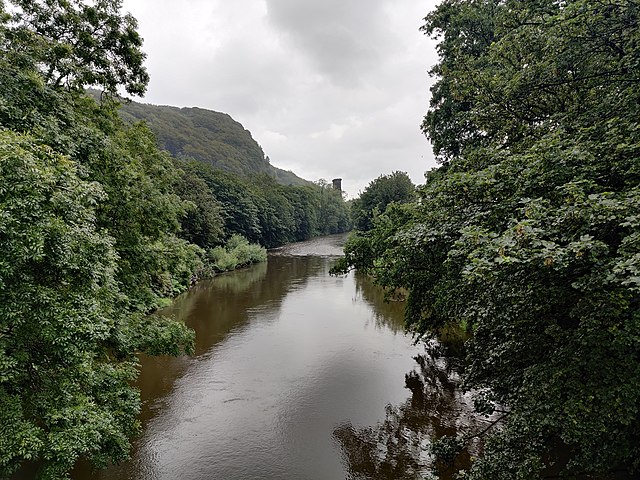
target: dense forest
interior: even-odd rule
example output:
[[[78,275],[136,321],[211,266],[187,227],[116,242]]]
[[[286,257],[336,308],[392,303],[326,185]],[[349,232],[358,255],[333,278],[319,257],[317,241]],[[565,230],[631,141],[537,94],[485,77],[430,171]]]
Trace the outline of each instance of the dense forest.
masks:
[[[64,478],[79,458],[87,458],[99,467],[128,457],[130,438],[138,432],[139,392],[130,385],[138,373],[138,353],[176,355],[192,351],[193,333],[180,323],[149,313],[186,289],[195,278],[267,258],[264,248],[350,228],[348,208],[340,193],[325,182],[295,186],[281,185],[270,172],[247,179],[184,156],[177,158],[158,148],[156,137],[145,123],[124,122],[119,114],[118,92],[141,96],[149,80],[134,17],[121,14],[119,0],[75,1],[16,0],[0,4],[0,477],[7,477],[27,460],[39,464],[41,478]],[[217,156],[232,151],[233,141],[225,148],[220,138]],[[88,86],[102,90],[98,100],[85,92]]]
[[[348,241],[345,258],[337,270],[355,267],[369,273],[390,292],[408,292],[407,327],[426,338],[453,327],[466,329],[472,335],[465,345],[464,386],[474,394],[476,412],[487,415],[487,425],[435,441],[430,452],[443,462],[452,460],[477,438],[484,438],[484,451],[459,478],[470,479],[594,478],[636,478],[640,473],[640,7],[639,1],[543,0],[528,2],[493,0],[445,0],[426,17],[423,31],[438,40],[439,61],[431,71],[435,79],[428,112],[422,125],[439,159],[440,167],[428,172],[425,184],[417,188],[417,201],[391,204],[382,212],[373,212],[370,222],[357,222],[361,230]]]

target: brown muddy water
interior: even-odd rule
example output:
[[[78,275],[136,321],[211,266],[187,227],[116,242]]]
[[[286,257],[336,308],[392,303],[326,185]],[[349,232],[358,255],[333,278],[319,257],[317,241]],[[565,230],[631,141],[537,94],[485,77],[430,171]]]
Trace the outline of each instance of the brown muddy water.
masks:
[[[366,278],[352,274],[342,277],[329,276],[328,271],[340,253],[345,236],[331,236],[285,247],[271,252],[267,263],[220,276],[200,284],[178,299],[167,312],[182,320],[196,331],[196,355],[187,358],[142,358],[142,371],[138,383],[143,398],[142,435],[135,441],[131,461],[97,472],[83,465],[73,472],[73,479],[121,480],[125,479],[164,480],[306,479],[313,480],[426,478],[429,474],[428,442],[431,436],[452,432],[471,421],[470,400],[459,392],[451,364],[446,359],[434,360],[426,354],[424,344],[415,345],[411,337],[403,333],[403,304],[384,302],[382,292]],[[447,472],[434,478],[449,478]]]

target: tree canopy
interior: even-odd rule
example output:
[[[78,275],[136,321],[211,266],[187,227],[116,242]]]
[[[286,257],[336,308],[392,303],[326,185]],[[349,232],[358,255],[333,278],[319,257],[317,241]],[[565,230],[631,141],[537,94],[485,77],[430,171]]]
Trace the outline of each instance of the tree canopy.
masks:
[[[361,231],[366,231],[371,229],[373,225],[373,218],[377,215],[384,212],[389,205],[394,202],[399,203],[405,203],[409,202],[415,198],[415,187],[409,177],[405,172],[396,171],[388,175],[381,175],[370,183],[360,195],[353,202],[351,207],[354,226]]]
[[[393,207],[373,221],[375,228],[348,241],[343,269],[352,266],[372,273],[380,284],[392,290],[401,287],[408,291],[407,322],[409,329],[428,336],[451,324],[464,324],[473,334],[466,346],[465,388],[474,391],[479,414],[502,410],[501,419],[488,433],[484,453],[461,478],[527,479],[558,475],[597,478],[640,473],[640,220],[640,5],[637,1],[598,2],[582,0],[552,1],[445,0],[427,17],[423,31],[438,38],[439,63],[431,70],[436,79],[423,127],[443,165],[427,174],[425,184],[418,188],[419,202]],[[475,434],[468,432],[446,442],[454,451]]]
[[[142,40],[137,31],[137,22],[130,14],[120,14],[122,0],[97,0],[88,4],[78,0],[11,0],[14,8],[11,13],[3,12],[2,40],[3,52],[11,63],[18,64],[30,63],[40,74],[43,81],[50,85],[78,89],[90,86],[100,87],[112,94],[117,94],[117,87],[124,87],[129,94],[143,94],[149,79],[143,64],[145,56],[141,49]]]
[[[185,172],[187,176],[199,179],[207,186],[209,193],[220,206],[222,221],[222,236],[217,238],[212,244],[220,243],[234,234],[240,235],[253,242],[258,243],[268,248],[276,247],[289,242],[306,240],[319,235],[325,235],[349,231],[351,224],[349,209],[341,194],[325,181],[321,180],[316,184],[297,186],[279,184],[274,178],[266,174],[253,176],[250,180],[215,168],[208,164],[194,160],[182,159],[174,163]],[[210,208],[210,199],[204,199],[206,203],[198,203],[198,208]],[[189,235],[192,227],[183,223],[183,232]]]
[[[128,383],[137,375],[135,351],[174,353],[191,349],[191,334],[180,325],[164,319],[153,320],[141,318],[140,313],[122,308],[126,298],[117,280],[118,256],[114,239],[97,226],[96,204],[106,197],[100,183],[80,179],[78,165],[28,136],[2,131],[0,135],[1,218],[0,225],[0,426],[0,472],[5,475],[13,470],[24,460],[38,460],[43,463],[42,478],[63,478],[79,456],[91,458],[97,465],[127,457],[129,437],[137,431],[138,394]]]
[[[98,1],[88,6],[79,2],[15,2],[9,11],[0,3],[0,432],[0,476],[7,477],[26,460],[39,463],[41,478],[65,478],[78,458],[90,458],[97,466],[127,458],[130,437],[138,431],[139,394],[129,383],[137,374],[137,353],[177,355],[192,350],[192,333],[183,324],[147,313],[161,305],[164,299],[186,289],[191,275],[202,265],[200,248],[177,237],[181,218],[189,206],[173,192],[173,178],[180,176],[168,155],[157,150],[153,136],[143,125],[127,127],[118,118],[113,101],[98,103],[84,94],[83,88],[95,84],[114,94],[119,85],[133,93],[143,92],[147,79],[133,19],[119,14],[119,2]]]

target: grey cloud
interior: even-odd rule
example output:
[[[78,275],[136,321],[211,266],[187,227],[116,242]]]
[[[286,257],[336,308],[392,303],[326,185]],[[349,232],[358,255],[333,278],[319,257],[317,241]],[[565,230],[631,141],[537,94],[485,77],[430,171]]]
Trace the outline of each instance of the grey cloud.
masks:
[[[284,107],[283,100],[289,92],[296,90],[294,66],[282,56],[268,49],[253,45],[242,38],[228,43],[225,47],[214,54],[201,68],[201,80],[209,92],[210,100],[223,108],[233,109],[235,114],[255,114],[264,111],[272,115],[275,111]]]
[[[377,68],[382,58],[394,45],[389,41],[393,34],[389,31],[385,21],[383,2],[366,0],[327,0],[319,2],[302,2],[298,0],[267,0],[268,20],[288,38],[293,48],[302,52],[319,71],[330,78],[332,82],[345,87],[353,87],[361,85],[364,76],[373,68]]]

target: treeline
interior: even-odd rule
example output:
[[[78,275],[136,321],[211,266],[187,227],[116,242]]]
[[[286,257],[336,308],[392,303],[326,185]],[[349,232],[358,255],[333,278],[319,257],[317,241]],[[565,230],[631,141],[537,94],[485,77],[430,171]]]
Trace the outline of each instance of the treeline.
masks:
[[[193,334],[181,322],[146,314],[187,288],[196,276],[264,259],[264,248],[248,245],[248,241],[270,246],[346,228],[349,222],[342,196],[324,185],[303,188],[274,185],[271,179],[258,177],[250,181],[215,171],[203,164],[176,160],[157,147],[155,137],[144,124],[126,125],[118,115],[117,89],[136,95],[144,93],[148,80],[135,19],[120,13],[120,0],[75,1],[16,0],[0,3],[0,433],[0,477],[6,478],[27,460],[39,464],[41,478],[65,478],[78,458],[87,458],[99,467],[128,457],[130,438],[138,431],[139,393],[130,384],[137,375],[139,353],[177,355],[192,350]],[[87,86],[100,87],[104,92],[99,102],[84,93]]]
[[[427,337],[457,325],[469,330],[463,379],[465,388],[475,392],[474,406],[479,415],[488,415],[486,427],[460,429],[458,435],[439,438],[430,449],[442,466],[464,453],[466,446],[483,437],[483,452],[459,478],[470,479],[599,478],[637,478],[640,471],[640,62],[640,5],[637,1],[543,0],[532,2],[485,0],[444,0],[426,19],[424,31],[438,39],[439,62],[431,72],[435,76],[430,109],[422,125],[442,165],[428,173],[415,202],[393,204],[358,223],[361,231],[347,242],[342,270],[354,267],[371,273],[386,289],[409,291],[406,316],[408,329]],[[420,465],[421,458],[400,457],[395,461]]]
[[[283,185],[267,174],[255,175],[251,178],[246,178],[214,168],[207,164],[196,160],[174,159],[174,165],[184,173],[177,186],[180,196],[196,205],[182,220],[182,235],[187,239],[203,247],[213,247],[222,243],[233,234],[241,235],[250,241],[270,248],[294,241],[306,240],[316,236],[345,232],[351,228],[349,208],[340,191],[334,189],[332,185],[323,180],[313,184],[301,186]]]

